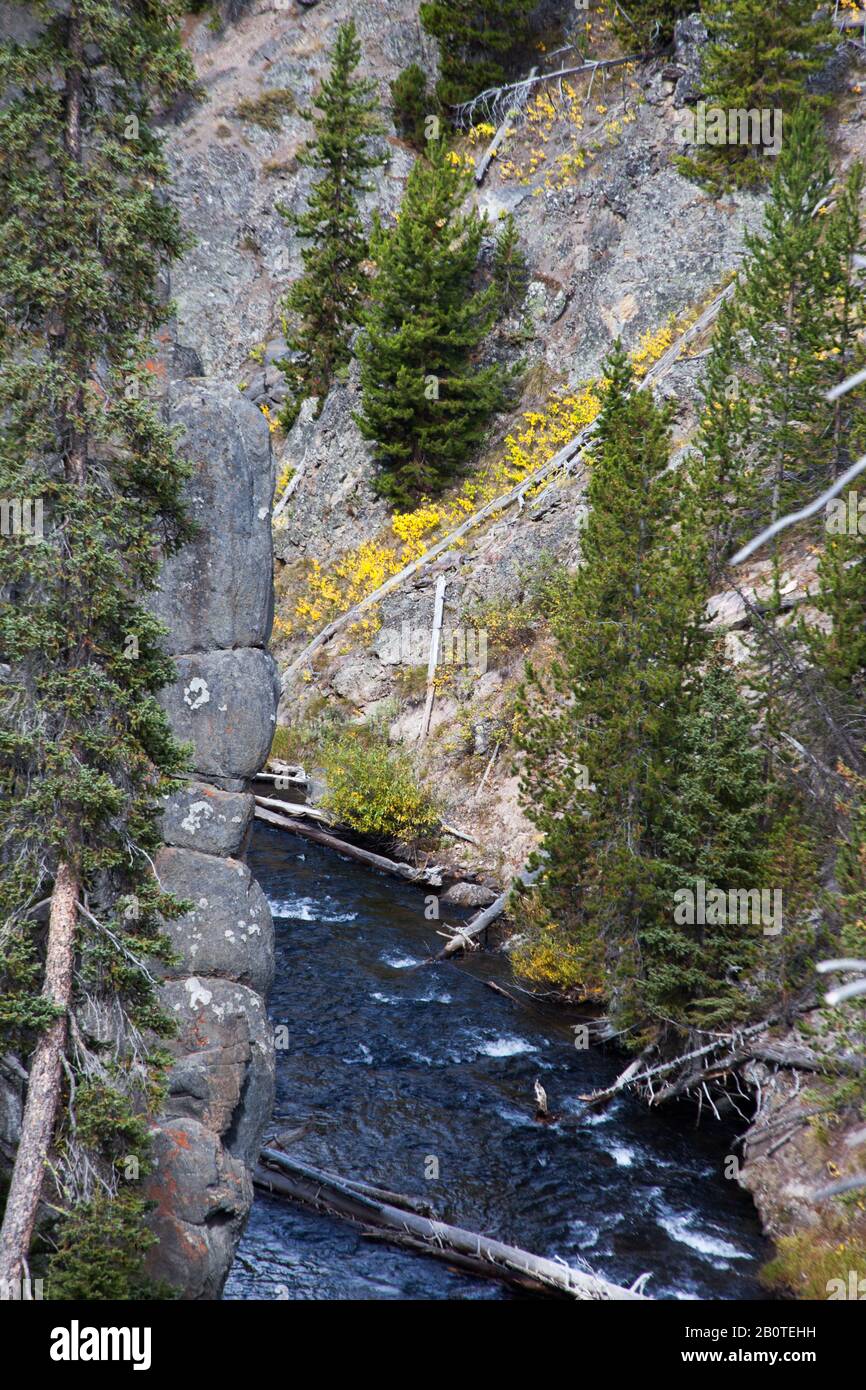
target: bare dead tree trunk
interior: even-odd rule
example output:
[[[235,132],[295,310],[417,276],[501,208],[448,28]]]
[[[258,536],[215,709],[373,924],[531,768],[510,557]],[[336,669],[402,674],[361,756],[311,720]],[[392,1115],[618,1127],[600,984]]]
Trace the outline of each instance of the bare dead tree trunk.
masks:
[[[27,1255],[32,1238],[43,1184],[45,1165],[55,1125],[61,1088],[62,1063],[67,1033],[67,1013],[71,1001],[78,883],[76,875],[68,864],[62,862],[58,869],[51,906],[43,996],[63,1010],[40,1038],[32,1057],[22,1128],[0,1236],[0,1289],[25,1277]]]

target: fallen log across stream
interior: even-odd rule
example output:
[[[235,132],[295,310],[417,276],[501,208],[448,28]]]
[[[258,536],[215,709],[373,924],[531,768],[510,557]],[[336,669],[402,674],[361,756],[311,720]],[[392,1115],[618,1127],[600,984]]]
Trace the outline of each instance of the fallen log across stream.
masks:
[[[483,909],[461,927],[453,931],[442,951],[433,960],[443,960],[460,951],[474,948],[475,939],[489,927],[493,921],[503,914],[512,892],[512,886],[507,889],[487,907]],[[530,871],[524,870],[518,876],[518,881],[525,887],[530,887],[535,883],[541,872],[541,868]]]
[[[258,1188],[360,1223],[367,1234],[440,1259],[472,1273],[499,1280],[522,1289],[581,1300],[644,1301],[645,1296],[634,1287],[629,1289],[609,1282],[588,1271],[584,1271],[417,1213],[415,1199],[396,1198],[412,1204],[403,1208],[367,1195],[377,1190],[366,1184],[354,1184],[294,1159],[274,1149],[265,1147],[260,1153],[261,1167],[256,1170],[255,1181]]]
[[[255,817],[332,850],[342,855],[406,880],[438,887],[442,882],[442,870],[437,865],[419,869],[398,862],[346,842],[331,834],[303,823],[286,815],[265,808],[259,803],[267,799],[256,797]]]

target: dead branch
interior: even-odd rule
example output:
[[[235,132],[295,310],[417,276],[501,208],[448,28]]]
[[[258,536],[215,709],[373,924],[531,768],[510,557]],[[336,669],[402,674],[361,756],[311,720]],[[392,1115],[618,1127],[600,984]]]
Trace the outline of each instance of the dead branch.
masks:
[[[420,870],[347,843],[333,835],[306,825],[289,817],[257,805],[254,814],[258,818],[364,864],[408,881],[428,884],[432,886],[442,886],[442,872],[438,865]]]

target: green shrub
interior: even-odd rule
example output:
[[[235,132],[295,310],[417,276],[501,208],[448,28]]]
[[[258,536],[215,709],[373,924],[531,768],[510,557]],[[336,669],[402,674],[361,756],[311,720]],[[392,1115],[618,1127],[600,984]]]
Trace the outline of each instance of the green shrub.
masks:
[[[290,89],[282,88],[265,89],[258,97],[245,99],[238,103],[236,113],[240,120],[257,125],[271,132],[279,131],[282,118],[295,110],[295,98]]]
[[[700,7],[691,0],[632,0],[629,4],[615,9],[614,27],[627,52],[633,52],[651,47],[661,47],[671,41],[676,19]]]
[[[431,98],[428,93],[426,75],[418,65],[414,63],[402,71],[390,85],[392,115],[395,127],[416,149],[423,152],[426,141],[425,121],[431,110]]]
[[[165,1281],[153,1281],[145,1274],[146,1251],[158,1241],[143,1225],[147,1210],[154,1204],[145,1202],[135,1191],[120,1190],[111,1198],[99,1191],[88,1201],[78,1205],[60,1222],[57,1250],[48,1264],[48,1295],[51,1300],[92,1301],[167,1301],[178,1295]]]
[[[439,821],[433,798],[418,782],[413,766],[407,755],[390,749],[384,735],[364,730],[352,730],[331,741],[325,751],[323,760],[328,788],[324,803],[338,822],[364,835],[413,841],[431,833]]]

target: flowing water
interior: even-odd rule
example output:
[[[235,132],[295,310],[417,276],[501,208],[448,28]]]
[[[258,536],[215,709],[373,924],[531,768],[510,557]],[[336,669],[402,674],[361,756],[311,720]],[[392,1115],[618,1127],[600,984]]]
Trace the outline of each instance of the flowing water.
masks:
[[[656,1297],[734,1299],[760,1297],[755,1274],[767,1252],[751,1201],[723,1171],[736,1132],[706,1118],[698,1129],[693,1109],[685,1104],[658,1113],[625,1096],[600,1112],[588,1111],[578,1096],[612,1080],[624,1063],[617,1054],[574,1048],[573,1017],[528,1001],[518,1005],[484,987],[487,979],[511,985],[507,960],[491,952],[412,970],[441,942],[425,915],[423,891],[367,870],[276,829],[257,827],[248,863],[270,900],[276,926],[276,978],[270,1001],[271,1020],[288,1028],[288,1046],[278,1051],[274,1133],[311,1126],[291,1148],[293,1156],[336,1172],[428,1198],[446,1220],[569,1262],[582,1255],[604,1277],[626,1283],[651,1270],[647,1291]],[[349,1223],[259,1193],[224,1294],[229,1299],[515,1298],[499,1284],[452,1272],[440,1262],[369,1240]],[[544,1127],[534,1121],[533,1082],[539,1077],[563,1123]]]

